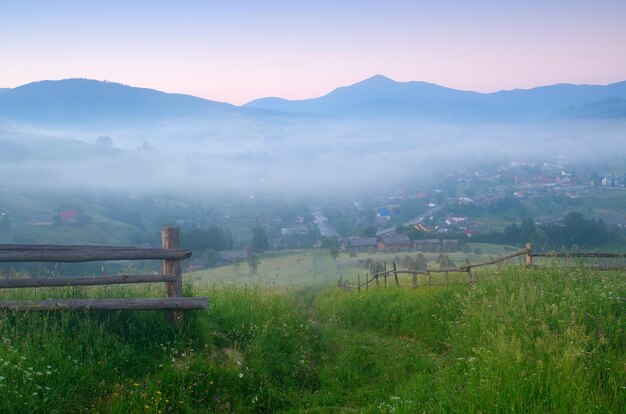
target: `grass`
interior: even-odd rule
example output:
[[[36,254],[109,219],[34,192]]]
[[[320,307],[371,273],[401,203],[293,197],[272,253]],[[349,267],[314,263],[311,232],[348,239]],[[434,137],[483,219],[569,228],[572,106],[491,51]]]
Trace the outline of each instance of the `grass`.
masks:
[[[626,279],[623,272],[596,272],[582,268],[550,267],[536,271],[513,266],[482,272],[478,283],[410,289],[393,287],[345,292],[327,283],[335,277],[322,278],[322,272],[337,270],[337,264],[327,255],[307,255],[292,272],[303,283],[269,284],[242,279],[240,283],[195,282],[194,293],[209,296],[211,309],[186,313],[180,331],[170,327],[163,312],[132,312],[0,313],[0,412],[65,413],[69,412],[126,413],[228,413],[281,412],[337,413],[352,412],[383,413],[513,412],[534,413],[622,413],[626,408]],[[22,291],[19,297],[140,296],[162,296],[162,287]],[[267,265],[295,263],[296,256],[286,255],[273,257]],[[4,299],[18,294],[2,292]],[[321,279],[306,274],[305,267]]]
[[[408,255],[414,258],[418,252],[389,252],[359,253],[355,258],[346,253],[341,253],[336,260],[332,259],[328,250],[310,249],[281,251],[265,253],[260,256],[260,265],[256,276],[250,276],[248,265],[244,262],[238,266],[230,265],[192,272],[186,275],[189,279],[200,285],[212,284],[223,285],[243,285],[254,284],[262,286],[287,287],[302,289],[310,286],[321,287],[333,283],[341,278],[347,278],[356,282],[357,275],[361,275],[363,281],[368,270],[363,263],[368,259],[388,263],[389,269],[393,261],[401,262],[402,258]],[[510,253],[515,247],[474,243],[469,245],[473,251],[476,246],[483,250],[483,255],[465,254],[461,252],[447,253],[454,262],[459,265],[465,263],[465,259],[469,258],[472,263],[488,260],[491,255],[496,256]],[[440,268],[436,261],[438,253],[424,253],[429,263],[432,268]]]

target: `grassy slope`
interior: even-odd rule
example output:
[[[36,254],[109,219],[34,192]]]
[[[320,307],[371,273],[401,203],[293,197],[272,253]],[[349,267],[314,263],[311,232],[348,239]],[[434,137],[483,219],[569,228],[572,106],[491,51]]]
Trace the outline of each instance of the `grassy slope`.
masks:
[[[162,312],[122,313],[0,314],[0,412],[239,412],[538,412],[623,412],[626,407],[625,307],[626,283],[623,273],[554,268],[530,271],[513,266],[484,273],[479,284],[442,287],[372,289],[358,293],[318,287],[315,280],[286,289],[254,286],[197,286],[213,301],[210,310],[188,314],[181,332],[170,329]],[[127,295],[128,288],[101,290],[70,290],[65,295]],[[332,259],[307,255],[306,265],[319,270],[333,264]],[[135,295],[162,295],[161,288],[149,293],[137,288]],[[295,257],[276,257],[288,265]],[[42,291],[41,298],[52,294]]]
[[[60,244],[100,244],[123,245],[137,245],[136,241],[145,239],[147,232],[132,225],[109,219],[103,216],[103,208],[97,204],[93,204],[74,196],[68,195],[34,194],[20,195],[0,194],[0,207],[4,209],[13,226],[13,234],[18,235],[19,243]],[[64,225],[34,226],[26,224],[33,215],[55,215],[60,207],[67,208],[77,208],[90,217],[92,222],[87,225]],[[13,241],[6,235],[0,234],[0,242]]]
[[[248,265],[244,262],[238,266],[230,265],[192,272],[187,275],[189,279],[200,285],[243,285],[251,283],[262,286],[267,286],[301,288],[308,286],[324,286],[334,282],[340,278],[347,278],[355,282],[359,273],[363,279],[368,271],[363,264],[365,260],[369,259],[387,263],[389,268],[394,260],[400,262],[404,256],[408,255],[412,257],[416,257],[417,252],[376,252],[372,254],[360,253],[355,257],[351,257],[347,254],[341,253],[336,260],[332,260],[328,250],[312,250],[308,249],[266,253],[260,256],[260,263],[257,276],[250,277]],[[465,254],[460,252],[448,254],[457,265],[464,263],[466,256],[473,263],[489,259],[490,255],[496,256],[508,253],[515,248],[489,244],[469,244],[470,248],[479,247],[483,250],[483,255]],[[431,267],[438,268],[436,261],[438,253],[424,253]]]

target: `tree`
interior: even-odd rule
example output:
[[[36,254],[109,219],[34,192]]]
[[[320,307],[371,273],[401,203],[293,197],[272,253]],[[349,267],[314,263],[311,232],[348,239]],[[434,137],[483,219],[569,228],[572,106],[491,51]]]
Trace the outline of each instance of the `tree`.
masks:
[[[322,236],[321,239],[321,247],[324,248],[338,248],[339,246],[339,241],[337,236]]]
[[[375,237],[377,232],[377,230],[376,226],[368,226],[363,229],[362,228],[361,235],[363,237]]]
[[[259,224],[252,228],[252,247],[253,251],[257,252],[261,252],[269,250],[269,243],[267,231],[266,226]]]
[[[534,222],[531,218],[527,218],[523,220],[520,226],[520,233],[518,242],[522,244],[529,242],[534,242],[536,238],[536,226]]]
[[[517,224],[513,223],[505,228],[503,232],[503,237],[505,242],[516,244],[520,242],[520,230]]]
[[[196,252],[204,252],[209,249],[217,251],[221,251],[229,249],[231,246],[232,240],[229,239],[224,231],[219,227],[213,224],[204,229],[198,228],[183,233],[181,237],[184,246],[189,249]]]

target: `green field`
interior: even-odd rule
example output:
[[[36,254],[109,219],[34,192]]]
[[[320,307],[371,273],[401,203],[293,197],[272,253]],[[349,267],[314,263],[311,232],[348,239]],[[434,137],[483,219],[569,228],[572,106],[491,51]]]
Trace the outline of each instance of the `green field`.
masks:
[[[516,264],[479,272],[479,283],[413,288],[392,286],[345,292],[334,285],[338,276],[351,277],[367,254],[353,258],[342,254],[334,261],[327,252],[300,251],[262,256],[259,276],[250,278],[243,263],[238,272],[231,266],[186,275],[186,294],[209,296],[211,304],[208,310],[185,313],[181,329],[172,328],[163,312],[126,312],[0,313],[0,413],[239,413],[278,412],[289,413],[479,413],[622,413],[626,408],[626,275],[622,272],[597,272],[582,268],[551,267],[541,270],[528,270]],[[100,296],[163,296],[163,286],[26,290],[0,293],[3,299]],[[375,259],[393,259],[394,254],[380,254]]]
[[[346,253],[341,253],[334,261],[328,250],[318,249],[308,249],[306,250],[291,250],[280,252],[272,252],[260,255],[260,263],[257,276],[250,276],[248,265],[244,262],[239,265],[229,265],[188,273],[187,278],[195,284],[202,285],[241,285],[252,284],[260,286],[269,286],[299,288],[304,287],[320,287],[335,283],[340,279],[348,279],[357,282],[357,274],[364,278],[369,271],[364,262],[368,259],[387,263],[390,270],[392,262],[396,261],[399,269],[401,260],[406,256],[416,257],[417,252],[388,252],[358,253],[355,258]],[[472,251],[477,247],[483,250],[483,255],[465,254],[461,252],[447,253],[454,262],[458,265],[464,264],[467,257],[472,264],[516,250],[515,247],[475,243],[469,245]],[[436,259],[439,253],[423,253],[433,269],[439,269]]]

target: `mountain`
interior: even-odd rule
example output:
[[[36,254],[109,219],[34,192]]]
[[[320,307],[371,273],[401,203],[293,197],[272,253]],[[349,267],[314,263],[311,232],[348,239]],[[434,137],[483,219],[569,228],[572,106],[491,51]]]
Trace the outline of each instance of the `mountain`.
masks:
[[[159,119],[186,116],[208,116],[219,114],[240,113],[242,109],[230,104],[211,101],[188,95],[166,93],[150,89],[133,87],[115,83],[83,79],[68,79],[64,80],[35,82],[0,92],[0,119],[30,123],[45,124],[119,122],[149,121]]]
[[[337,88],[328,94],[318,98],[291,101],[279,98],[263,98],[252,101],[243,106],[250,107],[276,110],[288,112],[302,112],[330,114],[336,114],[344,112],[359,112],[367,109],[370,103],[374,106],[379,108],[385,104],[391,104],[395,103],[412,106],[428,105],[463,99],[469,99],[481,95],[474,92],[465,92],[425,82],[397,82],[381,75],[377,75],[368,79],[349,86]]]
[[[552,119],[626,119],[626,100],[618,98],[610,98],[579,106],[572,107],[561,111],[556,114]]]
[[[289,100],[278,98],[265,98],[254,100],[244,105],[245,107],[267,109],[289,112],[316,113],[330,115],[373,116],[406,116],[448,120],[539,120],[549,117],[557,112],[573,106],[578,106],[605,99],[616,98],[626,99],[626,81],[605,86],[561,84],[539,87],[525,90],[521,89],[491,93],[484,93],[457,90],[425,82],[397,82],[381,75],[378,75],[352,85],[338,88],[328,94],[318,98],[302,100]]]
[[[235,116],[240,120],[252,116],[264,118],[269,114],[300,119],[304,115],[375,119],[402,118],[447,122],[502,121],[534,121],[559,118],[619,117],[621,104],[611,99],[626,100],[626,81],[604,86],[560,84],[529,89],[520,89],[487,93],[458,90],[426,82],[397,82],[380,74],[352,85],[338,88],[321,97],[303,100],[289,100],[278,98],[265,98],[254,100],[241,107],[191,96],[86,79],[72,79],[36,82],[11,89],[0,89],[0,121],[47,126],[100,126],[137,125],[171,119],[226,120]],[[593,107],[592,103],[605,101],[600,108]],[[570,112],[574,108],[585,113]]]

